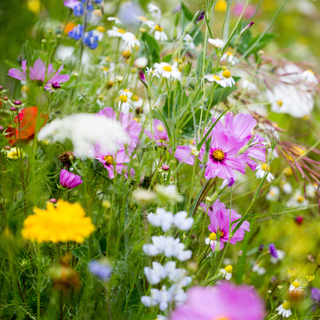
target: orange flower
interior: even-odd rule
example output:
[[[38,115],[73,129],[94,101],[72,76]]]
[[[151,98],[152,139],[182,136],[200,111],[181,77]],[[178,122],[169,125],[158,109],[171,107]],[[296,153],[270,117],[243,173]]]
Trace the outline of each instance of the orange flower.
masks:
[[[69,32],[73,30],[73,28],[77,26],[76,24],[72,22],[68,22],[65,27],[63,31],[67,36]]]
[[[34,106],[20,110],[19,115],[20,116],[16,116],[14,120],[14,127],[11,126],[7,128],[6,133],[6,137],[8,140],[9,144],[13,146],[19,138],[22,140],[28,140],[32,139],[35,133],[37,120],[38,108]],[[48,116],[43,114],[40,115],[41,121],[40,120],[41,126],[45,124],[47,120]],[[20,132],[19,129],[19,121],[20,123]]]

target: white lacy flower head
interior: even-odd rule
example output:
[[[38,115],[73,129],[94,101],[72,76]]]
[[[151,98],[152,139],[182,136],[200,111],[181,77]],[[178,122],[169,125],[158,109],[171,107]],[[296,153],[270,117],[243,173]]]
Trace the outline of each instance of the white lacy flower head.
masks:
[[[257,86],[252,82],[248,80],[245,79],[241,81],[241,86],[243,89],[247,89],[249,91],[255,91],[257,90]]]
[[[232,54],[234,53],[228,52],[227,52],[223,54],[220,60],[221,61],[227,61],[227,62],[232,64],[233,65],[234,65],[240,61]]]
[[[264,275],[266,273],[266,269],[260,266],[262,265],[258,262],[256,262],[253,267],[252,270],[252,271],[257,273],[259,275]]]
[[[280,189],[277,187],[271,187],[268,193],[267,194],[266,199],[270,201],[277,201],[278,197],[280,193]]]
[[[173,203],[178,202],[182,202],[184,198],[183,197],[183,196],[178,193],[176,185],[170,185],[166,186],[160,185],[156,185],[154,189],[158,195],[159,199],[162,201],[168,201]]]
[[[303,287],[301,283],[297,278],[296,280],[291,283],[289,287],[289,293],[293,292],[298,293],[302,293],[303,291]]]
[[[43,140],[51,138],[53,142],[63,142],[69,139],[73,144],[75,157],[84,158],[94,158],[96,153],[96,145],[98,145],[101,152],[113,152],[117,150],[119,143],[125,144],[129,142],[129,138],[126,132],[122,128],[119,122],[110,119],[105,117],[99,117],[93,114],[82,113],[78,114],[70,115],[60,119],[56,119],[42,128],[39,133],[38,138],[39,140]]]
[[[136,59],[134,63],[135,66],[140,69],[144,69],[148,64],[148,59],[145,57],[140,57]]]
[[[195,49],[195,46],[193,42],[193,39],[189,34],[187,35],[182,39],[184,40],[187,47],[192,50]]]
[[[274,178],[274,177],[270,171],[270,167],[267,163],[263,163],[263,164],[257,166],[256,171],[256,177],[262,179],[267,171],[268,173],[266,180],[269,182],[270,182],[275,179]]]
[[[149,223],[154,226],[161,227],[164,232],[168,231],[170,229],[173,222],[173,215],[171,212],[167,212],[166,210],[161,208],[157,208],[156,213],[157,214],[152,213],[148,214],[147,218],[148,218]]]
[[[159,304],[159,307],[162,312],[168,308],[168,303],[172,302],[172,294],[171,290],[167,291],[166,286],[163,286],[161,290],[155,289],[154,288],[150,290],[151,292],[151,297],[145,296],[141,296],[141,301],[146,307],[150,307],[155,306]]]
[[[217,38],[217,39],[208,38],[208,41],[209,43],[217,48],[221,49],[222,48],[225,46],[225,42],[221,39]]]
[[[278,314],[284,317],[288,317],[287,318],[291,316],[292,314],[290,307],[290,302],[289,302],[285,300],[284,303],[279,306],[276,310],[277,312],[278,310]]]
[[[155,71],[161,75],[162,76],[168,79],[172,77],[178,79],[180,82],[181,80],[181,72],[178,70],[176,61],[173,65],[169,65],[171,64],[164,62],[160,62],[162,63],[155,63],[154,65]]]
[[[305,80],[306,82],[315,83],[313,84],[318,84],[318,81],[313,71],[311,70],[307,70],[302,73],[302,80]]]
[[[272,257],[270,258],[270,262],[274,264],[275,264],[279,261],[283,259],[284,259],[285,255],[285,252],[281,250],[276,250],[278,258]]]

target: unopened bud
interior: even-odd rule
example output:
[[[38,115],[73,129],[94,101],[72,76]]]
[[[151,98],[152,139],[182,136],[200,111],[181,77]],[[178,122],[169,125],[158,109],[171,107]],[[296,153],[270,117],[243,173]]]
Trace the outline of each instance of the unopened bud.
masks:
[[[20,105],[23,103],[19,100],[15,100],[13,103],[16,105]]]
[[[12,107],[11,106],[10,111],[14,112],[18,110],[18,108],[16,107]]]
[[[168,166],[170,165],[164,165],[166,164],[162,165],[162,170],[167,171],[168,171],[170,167]]]
[[[52,197],[49,201],[49,202],[54,203],[58,202],[57,201],[57,199],[53,198]]]
[[[3,132],[4,131],[4,127],[2,126],[0,126],[0,132]]]

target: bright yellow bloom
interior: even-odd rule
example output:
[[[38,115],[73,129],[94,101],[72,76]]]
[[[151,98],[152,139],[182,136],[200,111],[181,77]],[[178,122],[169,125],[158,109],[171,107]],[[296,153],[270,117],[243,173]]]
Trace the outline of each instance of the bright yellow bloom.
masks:
[[[74,241],[80,243],[84,242],[85,238],[89,237],[94,230],[94,226],[92,223],[91,218],[85,216],[85,211],[78,203],[72,204],[63,200],[59,200],[56,205],[56,207],[51,203],[47,203],[47,209],[43,210],[35,207],[34,210],[35,215],[28,216],[24,222],[22,231],[22,235],[25,239],[39,243],[46,242],[51,242],[56,243],[61,242]]]

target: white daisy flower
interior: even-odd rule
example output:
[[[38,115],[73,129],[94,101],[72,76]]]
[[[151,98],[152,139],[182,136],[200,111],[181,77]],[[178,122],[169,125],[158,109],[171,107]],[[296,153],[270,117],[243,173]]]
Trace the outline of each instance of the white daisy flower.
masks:
[[[308,69],[309,70],[304,71],[302,74],[302,79],[306,81],[306,82],[315,83],[313,84],[318,84],[318,81],[313,71]]]
[[[113,21],[117,24],[122,24],[123,22],[119,19],[116,17],[108,17],[107,20],[109,21]]]
[[[301,293],[303,292],[303,288],[300,281],[297,279],[291,283],[289,287],[289,293],[293,292],[297,293]]]
[[[216,238],[216,233],[211,233],[205,240],[206,245],[216,245],[217,241],[216,240],[217,236]]]
[[[175,61],[173,65],[169,65],[171,64],[164,62],[160,62],[162,63],[155,63],[154,65],[155,71],[156,71],[161,75],[166,78],[169,79],[170,77],[178,79],[180,82],[181,80],[181,73],[178,69],[177,67],[177,63]]]
[[[136,46],[138,47],[140,46],[140,42],[133,33],[129,32],[126,32],[123,36],[122,38],[125,43],[125,46],[127,46],[132,48]]]
[[[129,89],[124,89],[126,90],[121,90],[117,100],[118,102],[118,106],[121,111],[125,113],[128,113],[130,108],[132,108],[130,96],[131,98],[132,94],[133,93],[124,92]],[[124,94],[121,94],[122,93]],[[129,94],[131,95],[128,95]]]
[[[231,265],[226,266],[224,269],[221,269],[219,270],[222,275],[223,275],[224,279],[229,280],[231,279],[232,275],[232,271],[233,269]]]
[[[222,48],[225,46],[225,41],[222,41],[224,40],[218,38],[216,39],[208,38],[208,41],[209,43],[217,48],[221,49]]]
[[[221,80],[223,79],[213,74],[208,74],[210,75],[205,75],[204,77],[207,81],[211,82],[215,82],[222,86],[222,84],[224,85],[223,81]]]
[[[267,163],[263,163],[263,164],[257,166],[256,171],[256,177],[262,179],[267,171],[268,172],[269,172],[266,179],[269,183],[270,182],[275,179],[274,178],[274,177],[270,171],[270,165],[269,168]]]
[[[151,69],[153,68],[146,67],[146,73],[150,76],[160,78],[159,72],[156,70]]]
[[[131,100],[132,105],[136,108],[141,107],[142,107],[143,103],[143,99],[141,98],[136,95],[132,95]]]
[[[291,194],[293,190],[292,185],[288,182],[283,182],[285,183],[281,183],[282,191],[283,189],[284,193],[289,194]]]
[[[168,38],[165,32],[164,32],[162,27],[158,24],[154,27],[155,33],[155,39],[157,40],[164,41],[168,40]]]
[[[291,305],[289,301],[284,301],[284,303],[279,306],[276,310],[277,312],[278,310],[278,314],[284,317],[288,317],[287,318],[291,316],[292,315],[291,308],[290,310]]]
[[[117,37],[123,39],[124,35],[126,34],[126,30],[119,28],[118,28],[114,26],[112,29],[107,31],[108,36],[111,37]]]
[[[151,3],[149,3],[147,9],[148,7],[148,12],[152,14],[150,15],[154,18],[159,19],[161,18],[161,11],[159,7]]]
[[[272,201],[277,201],[278,197],[280,193],[280,189],[277,187],[271,187],[266,197],[267,200]]]
[[[133,94],[130,90],[131,89],[126,88],[128,89],[123,89],[119,91],[119,95],[123,95],[129,97],[127,98],[131,98]]]
[[[289,199],[288,204],[287,202],[288,207],[303,207],[308,205],[308,200],[305,198],[300,189],[296,190],[292,197]]]
[[[113,72],[115,68],[115,64],[113,63],[106,63],[106,62],[102,60],[99,64],[98,67],[104,74],[105,75],[109,74]]]
[[[220,61],[227,61],[227,62],[232,64],[233,65],[234,65],[240,61],[233,55],[234,54],[230,52],[226,52],[221,58]]]
[[[243,89],[247,89],[249,91],[255,91],[257,90],[257,86],[252,82],[248,80],[244,80],[241,82],[241,86]]]
[[[142,22],[142,25],[146,25],[150,28],[153,28],[155,26],[155,22],[147,19],[146,17],[142,16],[138,16],[136,17],[137,19],[138,20]]]
[[[252,270],[252,271],[257,273],[259,275],[264,275],[266,273],[266,269],[260,266],[262,265],[258,262],[256,262],[253,267]]]
[[[220,85],[223,87],[233,87],[231,86],[235,85],[235,81],[231,75],[231,72],[229,70],[225,70],[220,74],[222,75],[220,75],[222,79]]]
[[[189,34],[187,35],[182,39],[184,40],[187,47],[191,50],[195,49],[195,46],[193,42],[193,39]]]
[[[314,185],[308,185],[306,188],[306,193],[308,197],[313,198],[319,186],[316,184],[312,184]]]

